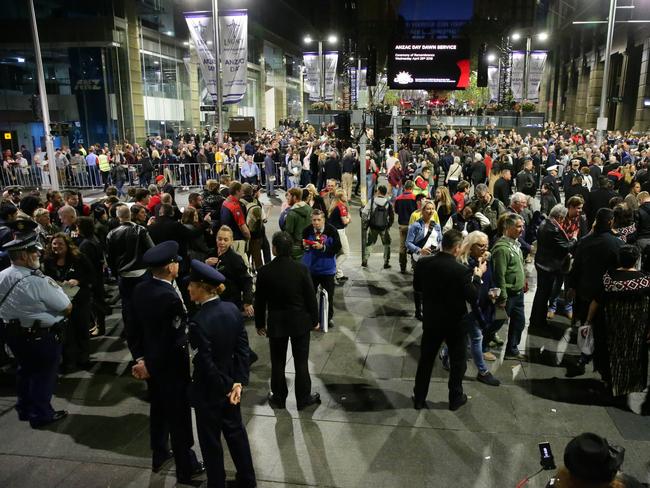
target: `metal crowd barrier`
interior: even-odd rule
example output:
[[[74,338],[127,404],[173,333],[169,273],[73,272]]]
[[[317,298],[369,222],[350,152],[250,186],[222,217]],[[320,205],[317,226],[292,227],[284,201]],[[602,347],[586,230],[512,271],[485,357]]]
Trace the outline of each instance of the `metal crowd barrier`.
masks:
[[[154,183],[157,176],[162,175],[176,187],[189,188],[202,188],[209,179],[219,179],[224,173],[234,179],[259,185],[267,185],[266,177],[264,169],[264,163],[256,163],[258,170],[254,177],[247,177],[242,175],[242,166],[238,163],[219,163],[211,166],[197,163],[185,164],[173,163],[175,164],[160,164],[150,175],[141,175],[142,164],[135,164],[127,166],[126,179],[117,181],[109,173],[101,173],[98,167],[89,167],[85,165],[77,167],[68,166],[57,170],[59,186],[64,189],[102,189],[109,184],[121,188],[130,186],[135,187],[146,187]],[[0,185],[3,189],[10,186],[18,186],[28,189],[35,188],[39,189],[49,187],[51,182],[49,172],[39,167],[31,166],[26,168],[8,167],[3,167],[0,176]],[[276,188],[289,188],[296,184],[296,178],[291,178],[287,169],[282,163],[275,163],[275,180],[272,185]]]

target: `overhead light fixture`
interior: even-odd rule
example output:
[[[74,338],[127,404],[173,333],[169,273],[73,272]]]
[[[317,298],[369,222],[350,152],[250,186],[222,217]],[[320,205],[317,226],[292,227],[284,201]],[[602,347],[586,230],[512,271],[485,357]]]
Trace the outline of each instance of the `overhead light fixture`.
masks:
[[[207,45],[212,45],[213,43],[213,41],[209,40],[207,41]]]
[[[303,42],[306,44],[310,44],[313,40],[311,37],[311,36],[308,35],[303,38]]]
[[[159,65],[159,61],[155,60],[154,63],[155,65]]]
[[[331,44],[333,44],[337,42],[337,40],[338,40],[336,35],[329,35],[327,39],[327,41]]]
[[[16,58],[16,59],[18,63],[25,63],[25,58],[19,57]]]
[[[491,53],[487,55],[487,61],[490,62],[494,62],[496,59],[496,55]]]
[[[636,7],[633,5],[628,5],[624,6],[616,6],[617,9],[633,9]]]
[[[190,45],[189,41],[184,41],[183,44],[184,46],[188,46]]]
[[[542,32],[538,34],[538,39],[542,41],[546,41],[547,40],[549,36],[547,32]]]
[[[166,35],[171,36],[173,35],[173,31],[166,31]]]
[[[352,56],[350,56],[349,59],[349,61],[354,61],[354,57]]]
[[[516,41],[520,39],[521,38],[521,34],[517,32],[516,32],[511,35],[512,39]]]

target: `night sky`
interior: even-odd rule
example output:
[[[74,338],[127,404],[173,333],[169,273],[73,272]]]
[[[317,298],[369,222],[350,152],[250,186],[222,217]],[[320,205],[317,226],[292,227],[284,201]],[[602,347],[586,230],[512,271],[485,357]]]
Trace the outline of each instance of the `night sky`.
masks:
[[[402,0],[400,6],[399,13],[407,20],[413,21],[416,20],[461,20],[471,18],[473,11],[473,0]]]

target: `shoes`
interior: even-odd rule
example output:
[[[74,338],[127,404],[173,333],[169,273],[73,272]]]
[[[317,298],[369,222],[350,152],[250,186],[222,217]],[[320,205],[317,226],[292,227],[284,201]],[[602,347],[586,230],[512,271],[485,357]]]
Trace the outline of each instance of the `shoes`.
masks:
[[[401,267],[400,269],[400,273],[402,274],[406,274],[407,272],[406,267]]]
[[[500,381],[496,378],[495,378],[489,371],[484,374],[479,373],[477,376],[477,381],[478,381],[490,386],[498,386],[500,385]]]
[[[43,427],[67,417],[68,413],[66,410],[58,410],[60,411],[55,411],[51,419],[45,420],[30,420],[30,424],[32,428],[37,429]]]
[[[499,335],[495,333],[493,338],[492,341],[493,342],[498,346],[501,346],[505,344],[505,342]]]
[[[555,311],[549,310],[547,313],[547,318],[548,320],[552,320],[555,316]]]
[[[495,361],[497,360],[497,356],[491,352],[489,351],[483,353],[483,359],[487,361]]]
[[[331,319],[328,323],[328,330],[331,329],[333,329],[335,325],[333,321]]]
[[[302,410],[312,405],[316,404],[320,404],[321,402],[320,394],[318,393],[314,393],[308,396],[307,399],[298,403],[297,408],[298,410]]]
[[[152,472],[157,473],[173,458],[173,451],[169,450],[166,452],[158,455],[154,454],[152,461]]]
[[[268,401],[270,406],[274,409],[285,409],[286,407],[286,401],[283,399],[276,398],[273,394],[274,393],[269,392],[267,396]]]
[[[414,409],[417,410],[428,409],[428,404],[427,406],[426,400],[417,400],[414,395],[410,398],[412,399]]]
[[[337,278],[336,279],[340,282],[344,282],[348,281],[349,278],[346,276],[341,276]]]
[[[449,410],[454,411],[458,410],[461,407],[467,403],[468,399],[467,395],[463,394],[461,397],[453,401],[449,401]]]
[[[197,461],[197,463],[194,467],[191,474],[192,478],[198,477],[199,476],[203,474],[206,470],[204,463],[201,461]]]
[[[391,265],[387,262],[385,262],[383,268],[386,269],[390,269],[391,267]]]
[[[368,265],[367,261],[362,261],[361,266],[365,268],[369,267],[368,266]]]
[[[528,361],[528,356],[524,354],[518,352],[516,353],[506,353],[504,357],[504,361],[505,360]]]

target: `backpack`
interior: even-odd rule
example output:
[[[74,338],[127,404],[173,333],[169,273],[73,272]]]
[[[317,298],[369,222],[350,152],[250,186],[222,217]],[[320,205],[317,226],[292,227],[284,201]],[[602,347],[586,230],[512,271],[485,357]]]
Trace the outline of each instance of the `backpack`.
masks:
[[[261,211],[261,205],[255,201],[251,202],[247,202],[245,206],[245,211],[246,223],[251,233],[251,237],[255,238],[260,237],[261,233],[262,225],[262,215],[258,219],[251,213],[255,208],[259,208]]]
[[[387,229],[389,225],[389,202],[382,206],[374,206],[374,198],[371,202],[371,208],[369,220],[368,224],[371,229],[378,230],[382,231]]]

